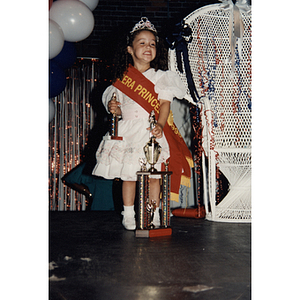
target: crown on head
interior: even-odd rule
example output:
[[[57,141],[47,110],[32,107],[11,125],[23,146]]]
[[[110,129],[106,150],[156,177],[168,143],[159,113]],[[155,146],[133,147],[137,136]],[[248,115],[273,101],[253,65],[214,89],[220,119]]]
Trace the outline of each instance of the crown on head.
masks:
[[[135,25],[130,33],[131,34],[132,34],[136,31],[140,30],[145,29],[155,32],[157,35],[157,31],[154,26],[148,19],[147,17],[142,17],[140,21],[137,23]]]

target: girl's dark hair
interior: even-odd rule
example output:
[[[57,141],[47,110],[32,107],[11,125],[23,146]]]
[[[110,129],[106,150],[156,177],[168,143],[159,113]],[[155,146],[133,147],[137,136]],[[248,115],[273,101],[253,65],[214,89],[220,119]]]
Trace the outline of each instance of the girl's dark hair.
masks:
[[[129,64],[133,65],[133,60],[130,54],[128,53],[127,48],[128,46],[132,46],[133,41],[138,34],[142,31],[148,29],[142,29],[135,32],[124,37],[117,48],[113,62],[113,77],[112,81],[113,83],[118,79],[122,80],[124,74],[128,68]],[[163,40],[157,38],[155,32],[148,30],[153,33],[156,38],[156,56],[154,60],[149,65],[157,71],[159,69],[164,71],[168,69],[168,54],[167,49]]]

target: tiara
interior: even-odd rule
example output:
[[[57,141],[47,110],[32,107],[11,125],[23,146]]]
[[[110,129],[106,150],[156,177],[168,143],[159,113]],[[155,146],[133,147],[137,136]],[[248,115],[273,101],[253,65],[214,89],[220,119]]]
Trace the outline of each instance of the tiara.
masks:
[[[131,32],[130,30],[130,34],[132,34],[136,31],[144,29],[147,29],[156,33],[157,33],[157,31],[154,26],[148,19],[147,17],[143,17],[140,19],[142,20],[135,24],[135,25],[132,30]]]

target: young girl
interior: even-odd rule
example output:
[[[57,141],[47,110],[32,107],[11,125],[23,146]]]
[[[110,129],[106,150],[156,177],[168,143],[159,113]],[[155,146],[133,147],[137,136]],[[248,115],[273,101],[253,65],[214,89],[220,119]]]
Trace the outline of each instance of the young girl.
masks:
[[[104,105],[110,113],[115,113],[123,118],[118,122],[118,135],[124,138],[122,141],[116,140],[103,140],[100,145],[96,154],[97,163],[93,171],[93,175],[101,176],[107,179],[121,178],[123,181],[122,191],[124,212],[122,212],[123,218],[122,224],[128,230],[134,230],[136,226],[134,207],[137,175],[136,174],[141,168],[139,159],[145,157],[143,148],[149,140],[149,113],[132,99],[131,99],[113,85],[107,88],[103,94],[102,100]],[[160,108],[156,126],[151,132],[156,138],[162,149],[160,156],[155,168],[160,171],[161,163],[165,162],[170,156],[168,144],[163,132],[170,110],[170,104],[174,97],[182,99],[185,94],[185,87],[177,74],[167,70],[167,51],[162,46],[157,35],[157,31],[147,18],[141,18],[141,21],[137,23],[127,37],[127,46],[120,48],[120,52],[115,62],[115,75],[112,83],[117,82],[118,79],[122,81],[130,65],[140,72],[155,85],[155,91],[158,95],[157,99],[160,104]],[[149,198],[156,201],[157,207],[154,214],[154,226],[160,226],[159,209],[159,198],[160,190],[159,179],[155,178],[150,178],[150,193]],[[114,92],[115,92],[118,100],[111,100]]]

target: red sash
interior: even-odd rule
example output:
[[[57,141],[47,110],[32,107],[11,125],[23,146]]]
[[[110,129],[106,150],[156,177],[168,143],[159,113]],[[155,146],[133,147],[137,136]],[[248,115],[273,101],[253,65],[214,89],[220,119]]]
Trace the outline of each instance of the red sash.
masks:
[[[191,174],[190,167],[193,167],[193,161],[192,156],[173,120],[172,112],[171,111],[163,130],[169,145],[170,151],[170,155],[169,170],[173,172],[171,182],[171,200],[178,202],[180,184],[187,186],[190,186],[190,180]],[[122,81],[117,80],[113,85],[130,98],[136,102],[149,113],[153,110],[155,111],[156,121],[158,118],[160,108],[160,104],[158,100],[158,95],[154,89],[154,84],[149,80],[140,72],[132,66],[130,66],[124,76]]]

